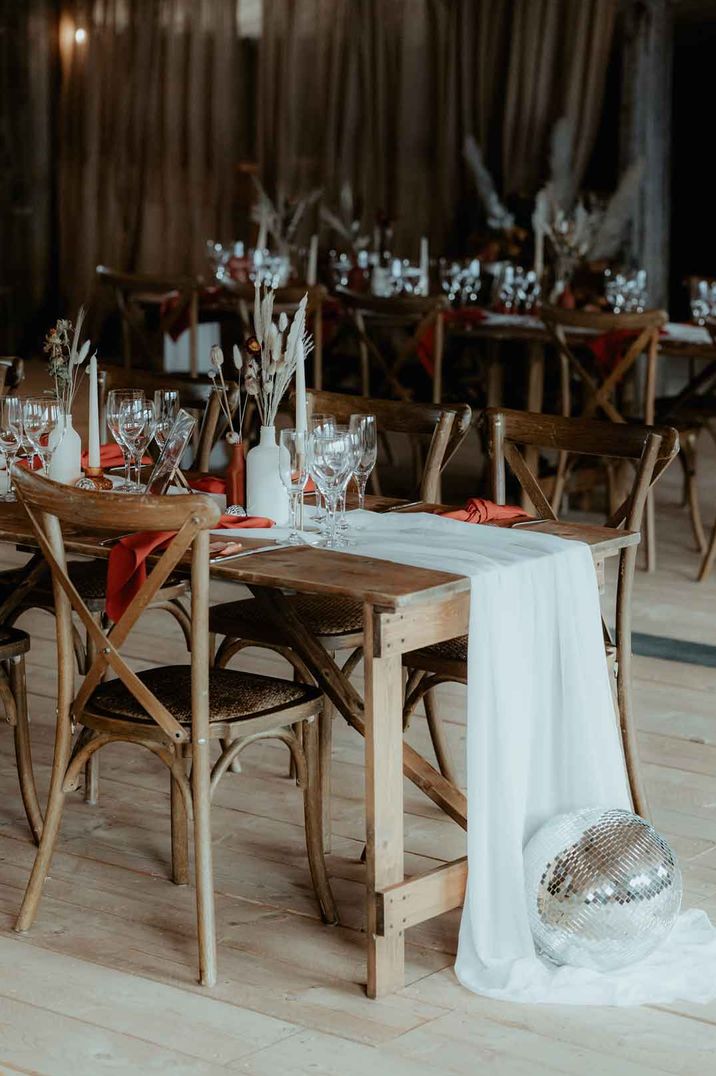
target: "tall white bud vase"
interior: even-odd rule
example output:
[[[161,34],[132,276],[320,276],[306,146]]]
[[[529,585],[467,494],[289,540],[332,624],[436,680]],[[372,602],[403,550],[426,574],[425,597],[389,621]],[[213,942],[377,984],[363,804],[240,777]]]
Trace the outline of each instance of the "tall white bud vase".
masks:
[[[246,454],[246,514],[267,517],[280,526],[286,525],[289,517],[289,498],[280,476],[279,467],[279,447],[276,441],[276,431],[274,426],[261,426],[259,443]]]
[[[49,470],[49,477],[54,481],[73,485],[82,475],[81,457],[82,449],[81,438],[73,426],[71,414],[64,417],[64,433],[62,426],[58,424],[50,436],[49,447],[54,449]]]

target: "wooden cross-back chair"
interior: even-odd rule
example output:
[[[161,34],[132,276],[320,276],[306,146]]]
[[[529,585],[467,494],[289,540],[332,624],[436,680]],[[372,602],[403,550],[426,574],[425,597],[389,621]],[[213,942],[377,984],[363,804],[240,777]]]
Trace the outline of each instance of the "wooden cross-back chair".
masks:
[[[161,336],[170,331],[183,318],[188,317],[190,370],[192,376],[198,376],[198,337],[199,297],[204,281],[198,276],[129,273],[100,265],[96,269],[97,283],[112,289],[121,319],[124,367],[129,370],[138,358],[142,367],[147,364],[162,367]],[[157,308],[171,293],[176,293],[176,301],[170,304],[166,313],[161,313],[159,320],[160,338],[156,338],[148,329],[146,317],[147,308]]]
[[[481,418],[487,434],[492,494],[497,504],[506,504],[506,472],[507,466],[535,506],[538,517],[555,520],[558,515],[527,464],[521,448],[549,449],[593,457],[608,457],[631,462],[635,467],[635,476],[629,493],[607,522],[608,526],[640,531],[649,490],[678,453],[678,435],[675,429],[610,423],[591,419],[570,418],[503,409],[488,409]],[[638,753],[631,692],[631,598],[638,545],[631,545],[620,550],[614,634],[603,624],[606,650],[612,669],[616,674],[616,696],[621,735],[634,809],[639,814],[646,814],[647,803],[638,769]],[[420,701],[435,711],[434,688],[445,682],[467,683],[467,640],[466,636],[407,654],[403,660],[410,673],[406,692],[405,719],[407,723]]]
[[[432,425],[433,439],[428,455],[430,473],[424,476],[420,486],[420,499],[432,500],[442,470],[461,442],[470,426],[471,409],[465,405],[441,409],[427,405],[365,399],[360,397],[308,391],[309,407],[317,413],[329,413],[344,421],[353,413],[375,413],[378,417],[378,427],[424,433]],[[310,678],[308,671],[274,622],[266,617],[263,607],[256,599],[251,598],[212,606],[210,613],[210,630],[223,638],[215,656],[215,664],[223,668],[240,651],[251,646],[270,649],[285,657],[300,679]],[[363,634],[363,607],[359,601],[334,595],[318,594],[295,594],[288,598],[293,609],[329,654],[348,651],[342,670],[349,676],[362,658]],[[327,699],[321,720],[320,734],[324,813],[324,840],[328,846],[330,839],[330,772],[332,720],[335,710]]]
[[[3,396],[17,389],[24,379],[24,361],[22,358],[13,356],[0,357],[0,396]]]
[[[289,746],[303,786],[307,848],[311,874],[323,919],[335,923],[336,913],[323,859],[316,717],[321,709],[322,695],[313,687],[273,678],[210,667],[208,622],[210,529],[221,516],[215,502],[200,494],[177,497],[124,496],[69,489],[25,470],[17,478],[18,495],[29,516],[42,553],[51,570],[56,614],[58,677],[57,724],[50,788],[41,840],[16,926],[18,932],[31,928],[58,836],[66,795],[75,788],[88,760],[109,743],[126,742],[147,748],[165,764],[170,774],[172,880],[179,885],[188,883],[188,818],[193,820],[200,982],[209,986],[216,981],[216,953],[210,812],[212,793],[241,748],[260,739],[277,738]],[[121,618],[108,630],[98,625],[68,574],[61,524],[79,519],[90,530],[147,530],[174,533]],[[163,582],[189,556],[192,588],[191,665],[154,668],[136,675],[122,655],[122,648],[143,610],[152,602]],[[94,640],[94,658],[78,690],[75,686],[71,612],[79,616]],[[229,737],[233,740],[212,766],[210,744]],[[241,728],[243,741],[231,737],[234,729]],[[109,670],[117,679],[103,679]],[[298,723],[301,737],[292,730]]]
[[[626,422],[618,397],[619,391],[641,355],[646,353],[646,362],[641,417],[648,426],[655,421],[655,394],[660,331],[668,320],[667,312],[657,309],[636,313],[612,313],[570,310],[545,305],[541,312],[542,319],[556,347],[559,356],[562,415],[573,415],[572,380],[580,382],[584,395],[579,417],[588,418],[604,417],[616,423]],[[610,336],[614,355],[601,372],[596,363],[586,364],[576,353],[573,341],[588,342],[590,337]],[[647,498],[645,526],[645,544],[647,571],[653,571],[656,565],[654,500],[651,494]],[[551,503],[558,508],[567,485],[573,462],[563,451],[559,456]],[[574,334],[570,343],[567,333]]]
[[[410,359],[416,355],[421,340],[427,332],[431,335],[433,344],[432,401],[437,404],[441,403],[442,389],[442,371],[445,333],[444,316],[448,303],[445,296],[405,296],[381,297],[355,292],[338,286],[334,293],[344,307],[358,340],[360,364],[361,392],[363,396],[371,396],[371,368],[375,367],[385,379],[387,385],[394,398],[410,401],[413,393],[400,380],[401,371]],[[407,335],[406,339],[396,347],[394,357],[390,358],[378,345],[371,334],[371,330],[385,333],[404,331]]]
[[[323,371],[323,330],[322,313],[327,294],[326,289],[321,285],[310,285],[293,284],[275,289],[274,300],[274,316],[284,312],[291,318],[305,294],[308,298],[306,310],[307,326],[313,338],[312,366],[313,372],[313,385],[318,388],[322,387]],[[227,292],[236,299],[242,332],[245,338],[254,334],[253,317],[255,286],[250,283],[244,284],[228,280],[222,283]]]
[[[461,444],[470,428],[472,413],[468,405],[440,405],[376,399],[367,397],[311,390],[307,394],[309,414],[332,414],[339,424],[347,424],[352,414],[375,414],[378,431],[382,437],[390,433],[407,435],[411,442],[419,469],[415,493],[425,502],[439,502],[441,474]],[[374,493],[380,493],[377,468],[370,477]],[[424,461],[420,457],[420,448],[423,443],[428,445]]]

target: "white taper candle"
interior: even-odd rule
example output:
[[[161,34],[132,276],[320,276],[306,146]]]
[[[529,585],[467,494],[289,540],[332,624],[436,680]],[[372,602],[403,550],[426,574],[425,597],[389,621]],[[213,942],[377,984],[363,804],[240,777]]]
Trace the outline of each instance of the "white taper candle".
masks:
[[[429,247],[427,237],[423,236],[420,241],[420,281],[421,293],[428,296],[429,290]]]
[[[307,268],[307,285],[314,286],[317,282],[318,241],[318,235],[314,234],[311,238],[309,248]]]
[[[93,354],[89,361],[89,429],[88,464],[90,468],[98,469],[101,465],[100,448],[99,413],[98,382],[98,375],[96,354]]]

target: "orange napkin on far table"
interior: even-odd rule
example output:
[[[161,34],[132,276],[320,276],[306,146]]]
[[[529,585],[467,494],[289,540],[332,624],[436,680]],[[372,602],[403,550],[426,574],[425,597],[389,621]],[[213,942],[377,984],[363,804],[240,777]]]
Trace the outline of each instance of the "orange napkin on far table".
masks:
[[[138,532],[119,539],[111,550],[108,561],[106,592],[106,611],[111,620],[117,622],[147,578],[146,563],[149,556],[169,543],[177,532]],[[239,517],[232,515],[222,515],[214,529],[269,528],[274,526],[273,520],[263,517]]]
[[[462,509],[455,510],[439,513],[443,516],[456,519],[470,523],[482,524],[510,519],[527,519],[532,518],[516,505],[499,505],[490,500],[482,498],[470,498]]]
[[[121,449],[117,443],[104,443],[100,447],[100,466],[104,469],[108,469],[114,467],[121,467],[124,463],[124,457]],[[81,458],[81,464],[84,469],[88,466],[89,458],[89,454],[87,450],[83,450]],[[142,464],[150,464],[154,462],[149,455],[143,457]]]
[[[189,484],[191,488],[197,491],[215,494],[225,494],[226,488],[226,484],[225,479],[214,475],[205,475],[195,478],[189,478]],[[304,493],[311,493],[315,492],[315,485],[312,479],[308,478]]]

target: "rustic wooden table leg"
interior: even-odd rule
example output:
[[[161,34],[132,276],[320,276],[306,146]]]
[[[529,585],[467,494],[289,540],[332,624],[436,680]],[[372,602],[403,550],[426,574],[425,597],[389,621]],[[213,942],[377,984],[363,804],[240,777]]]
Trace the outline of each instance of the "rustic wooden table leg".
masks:
[[[544,394],[544,369],[545,363],[544,344],[540,342],[533,342],[528,345],[528,364],[526,401],[527,411],[539,413],[542,411]],[[535,447],[527,447],[524,453],[525,461],[535,477],[539,477],[538,467],[539,459],[539,449]],[[527,512],[534,512],[534,507],[527,494],[523,491],[521,495],[521,507]]]
[[[378,936],[378,892],[404,880],[403,846],[403,754],[401,657],[397,653],[387,657],[377,656],[374,631],[374,611],[366,604],[364,615],[365,647],[365,722],[367,862],[367,918],[368,952],[367,994],[374,999],[404,986],[404,931],[397,931],[389,936]]]

